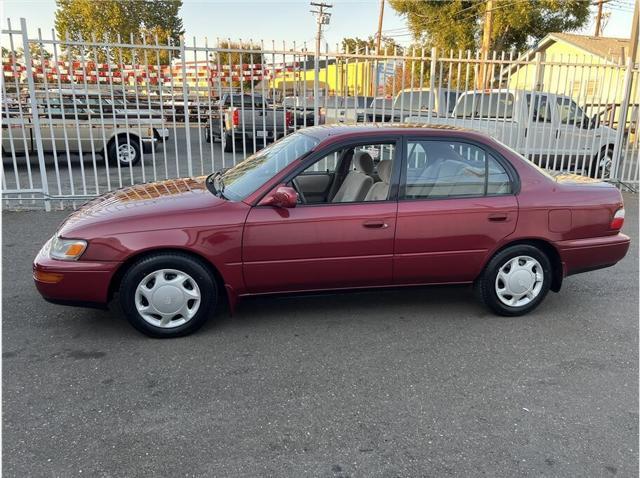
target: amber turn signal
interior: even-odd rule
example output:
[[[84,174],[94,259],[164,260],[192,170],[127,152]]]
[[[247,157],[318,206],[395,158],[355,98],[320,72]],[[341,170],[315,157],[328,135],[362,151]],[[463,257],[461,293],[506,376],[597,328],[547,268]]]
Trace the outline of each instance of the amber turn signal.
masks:
[[[48,272],[39,270],[34,270],[34,279],[40,282],[54,284],[60,282],[63,278],[63,274],[59,273]]]

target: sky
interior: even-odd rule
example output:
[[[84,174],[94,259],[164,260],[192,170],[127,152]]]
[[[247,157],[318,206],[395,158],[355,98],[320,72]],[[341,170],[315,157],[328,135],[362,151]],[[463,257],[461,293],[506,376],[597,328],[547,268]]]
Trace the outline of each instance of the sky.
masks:
[[[277,47],[285,40],[289,49],[295,40],[297,47],[306,41],[310,48],[314,48],[315,20],[310,11],[309,1],[301,0],[258,1],[254,0],[183,0],[182,16],[188,45],[195,36],[198,45],[202,45],[206,36],[211,46],[217,37],[223,38],[264,40],[268,44],[275,40]],[[325,39],[331,51],[345,37],[367,37],[377,30],[379,0],[333,0],[331,23],[325,29]],[[26,18],[30,36],[37,36],[37,29],[42,28],[44,38],[48,38],[53,27],[55,7],[55,0],[1,0],[2,27],[6,29],[6,19],[10,17],[13,29],[18,27],[20,17]],[[612,0],[604,9],[612,12],[605,29],[605,36],[628,37],[630,33],[631,15],[633,0]],[[394,37],[398,43],[405,45],[411,42],[405,20],[386,4],[382,34]],[[592,34],[593,26],[589,25],[583,33]]]

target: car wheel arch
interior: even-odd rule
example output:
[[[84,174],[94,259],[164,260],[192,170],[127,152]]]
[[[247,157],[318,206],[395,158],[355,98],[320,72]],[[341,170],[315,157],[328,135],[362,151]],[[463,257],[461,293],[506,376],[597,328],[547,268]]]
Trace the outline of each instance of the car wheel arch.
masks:
[[[131,255],[119,266],[111,279],[109,286],[107,301],[111,301],[120,288],[123,277],[133,264],[140,260],[153,255],[177,253],[186,255],[196,259],[203,263],[210,272],[213,277],[218,288],[219,297],[228,297],[228,292],[225,286],[224,278],[216,266],[208,259],[202,255],[189,250],[178,248],[170,248],[147,249]]]
[[[518,245],[528,245],[533,246],[539,249],[548,257],[553,269],[553,274],[550,289],[554,292],[559,292],[561,288],[564,276],[563,271],[562,261],[558,250],[549,240],[536,237],[530,238],[520,238],[504,243],[487,255],[480,271],[476,279],[477,281],[483,274],[490,260],[506,248]]]

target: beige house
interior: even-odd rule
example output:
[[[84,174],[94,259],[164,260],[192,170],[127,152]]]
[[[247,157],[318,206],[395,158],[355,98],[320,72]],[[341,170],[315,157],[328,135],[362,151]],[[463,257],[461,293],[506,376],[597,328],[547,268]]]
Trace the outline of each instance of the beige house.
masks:
[[[624,89],[624,81],[630,49],[630,40],[622,38],[598,37],[566,33],[551,33],[544,37],[536,46],[519,57],[515,65],[503,72],[503,82],[511,89],[540,90],[570,96],[590,114],[604,112],[609,122],[617,120]],[[640,102],[638,66],[640,62],[640,49],[636,56],[631,95],[630,108],[631,118],[637,117]],[[540,52],[538,67],[536,67],[536,56]]]

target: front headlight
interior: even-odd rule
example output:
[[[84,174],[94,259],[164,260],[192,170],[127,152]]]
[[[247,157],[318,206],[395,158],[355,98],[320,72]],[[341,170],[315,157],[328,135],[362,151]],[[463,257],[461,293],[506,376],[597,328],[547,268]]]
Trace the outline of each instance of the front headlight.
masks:
[[[71,261],[78,260],[87,247],[87,242],[79,239],[64,239],[56,236],[51,240],[50,253],[50,257],[53,259]]]

